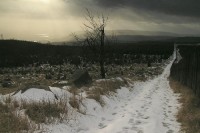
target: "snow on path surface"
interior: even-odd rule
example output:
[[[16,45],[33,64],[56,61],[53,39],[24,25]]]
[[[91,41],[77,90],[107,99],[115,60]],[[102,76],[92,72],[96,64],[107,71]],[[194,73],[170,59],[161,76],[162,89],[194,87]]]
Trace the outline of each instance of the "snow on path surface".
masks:
[[[133,88],[126,88],[122,87],[118,92],[117,96],[112,99],[105,97],[103,97],[106,103],[106,106],[102,108],[99,104],[92,100],[87,99],[83,101],[83,103],[87,109],[86,115],[77,115],[75,123],[71,122],[56,125],[48,126],[49,132],[62,133],[178,133],[180,129],[180,124],[176,120],[175,116],[177,112],[180,105],[177,100],[179,95],[173,93],[169,85],[168,77],[169,75],[172,62],[168,64],[161,75],[153,79],[146,82],[139,82],[134,84]]]
[[[158,77],[145,83],[140,83],[135,86],[132,95],[128,96],[126,100],[120,103],[116,108],[122,108],[118,110],[120,111],[116,111],[117,114],[115,118],[112,122],[108,123],[106,127],[97,131],[97,133],[153,133],[175,133],[179,132],[180,124],[176,122],[175,116],[178,108],[176,108],[180,106],[177,101],[178,96],[174,94],[169,85],[168,77],[170,72],[171,62],[165,69],[163,73]]]

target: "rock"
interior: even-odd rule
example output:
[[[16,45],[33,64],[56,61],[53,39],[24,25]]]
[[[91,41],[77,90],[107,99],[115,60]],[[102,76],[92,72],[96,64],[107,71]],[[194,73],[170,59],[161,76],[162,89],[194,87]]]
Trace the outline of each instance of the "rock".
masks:
[[[12,80],[8,78],[9,79],[4,79],[2,82],[2,87],[7,88],[11,87],[13,84]]]
[[[87,70],[83,70],[80,69],[76,70],[72,76],[72,82],[77,86],[82,86],[82,85],[90,83],[92,80],[92,79]]]

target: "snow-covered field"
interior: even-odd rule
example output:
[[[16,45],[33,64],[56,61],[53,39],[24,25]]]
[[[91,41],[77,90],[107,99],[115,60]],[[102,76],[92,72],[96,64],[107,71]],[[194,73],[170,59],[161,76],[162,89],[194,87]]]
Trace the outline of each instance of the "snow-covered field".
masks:
[[[172,60],[165,68],[163,73],[157,77],[153,79],[149,80],[145,82],[137,82],[130,86],[129,88],[123,87],[117,90],[117,94],[109,97],[105,96],[101,96],[105,103],[105,106],[102,107],[99,103],[92,99],[86,99],[84,91],[82,94],[83,97],[81,107],[80,106],[82,113],[80,113],[69,105],[69,110],[67,120],[62,122],[63,123],[57,122],[53,124],[41,124],[41,130],[34,132],[42,132],[40,131],[51,133],[178,133],[180,129],[180,124],[176,120],[176,114],[180,105],[177,100],[179,95],[173,93],[169,85],[168,77],[170,72],[170,68],[172,64]],[[39,89],[30,89],[22,94],[21,91],[11,97],[19,100],[23,99],[29,101],[50,100],[56,101],[56,99],[64,96],[69,98],[72,94],[67,91],[67,88],[61,89],[54,87],[50,87],[50,91],[43,90]]]
[[[103,108],[96,101],[89,99],[84,99],[83,102],[86,114],[80,114],[75,111],[71,113],[70,118],[71,119],[63,123],[54,124],[50,125],[43,125],[44,131],[54,133],[178,133],[180,129],[180,124],[176,120],[175,116],[177,112],[180,105],[177,100],[179,96],[176,94],[174,94],[169,85],[168,77],[170,72],[171,63],[167,65],[163,73],[159,76],[151,80],[145,82],[141,82],[135,83],[133,87],[127,88],[123,88],[119,89],[117,95],[108,98],[104,95],[103,98],[106,104]]]

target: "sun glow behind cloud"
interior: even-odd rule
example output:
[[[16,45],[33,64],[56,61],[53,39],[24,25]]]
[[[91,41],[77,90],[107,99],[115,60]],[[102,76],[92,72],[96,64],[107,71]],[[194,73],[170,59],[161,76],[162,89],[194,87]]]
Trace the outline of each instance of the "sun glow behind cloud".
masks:
[[[110,8],[104,4],[100,6],[98,2],[99,0],[0,0],[0,34],[3,34],[4,38],[8,39],[11,38],[28,40],[43,41],[60,41],[67,40],[69,35],[74,32],[82,30],[81,26],[83,26],[85,12],[85,8],[88,8],[92,11],[102,12],[109,17],[108,24],[106,28],[109,30],[117,30],[119,29],[124,30],[128,29],[129,30],[157,31],[162,31],[180,33],[187,33],[200,34],[199,26],[200,27],[199,19],[194,18],[190,19],[186,17],[166,14],[149,10],[144,10],[137,8],[131,8],[130,5],[116,7]],[[110,4],[110,5],[114,6],[116,1],[112,1],[100,0]],[[149,3],[146,0],[145,3]]]
[[[38,0],[46,4],[49,4],[50,2],[50,0]]]
[[[50,41],[67,40],[67,38],[71,33],[75,31],[80,30],[81,20],[79,21],[80,18],[76,18],[71,15],[68,5],[61,0],[2,0],[5,2],[0,2],[0,34],[4,34],[4,38],[11,38],[31,40],[44,41]],[[46,36],[43,35],[45,34]]]

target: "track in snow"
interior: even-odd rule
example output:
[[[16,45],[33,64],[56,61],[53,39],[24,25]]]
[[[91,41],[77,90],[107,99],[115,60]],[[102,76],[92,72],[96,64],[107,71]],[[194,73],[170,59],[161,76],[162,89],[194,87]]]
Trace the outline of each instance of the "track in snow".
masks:
[[[56,125],[48,126],[46,127],[48,132],[55,133],[178,133],[180,128],[180,124],[176,120],[175,116],[177,112],[180,105],[177,100],[178,98],[177,94],[174,94],[169,85],[168,77],[169,75],[172,62],[166,66],[163,73],[159,76],[151,80],[144,82],[135,83],[133,88],[124,88],[119,89],[116,98],[108,98],[104,96],[104,99],[106,103],[106,106],[102,108],[100,105],[93,100],[89,99],[85,99],[83,102],[86,108],[87,108],[86,115],[77,114],[76,118],[68,123],[64,123]]]
[[[102,119],[102,122],[99,123],[99,129],[92,132],[103,133],[175,133],[179,132],[180,124],[176,122],[176,117],[175,117],[178,107],[180,106],[177,101],[177,95],[173,93],[169,85],[168,77],[170,72],[170,68],[172,63],[170,63],[165,69],[163,73],[155,79],[148,81],[144,83],[140,83],[134,86],[135,88],[131,94],[124,99],[116,106],[114,108],[112,115],[114,115],[113,119],[109,121],[105,118]]]

